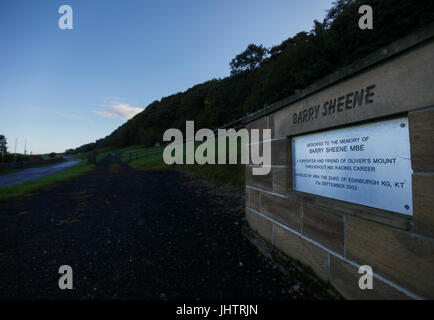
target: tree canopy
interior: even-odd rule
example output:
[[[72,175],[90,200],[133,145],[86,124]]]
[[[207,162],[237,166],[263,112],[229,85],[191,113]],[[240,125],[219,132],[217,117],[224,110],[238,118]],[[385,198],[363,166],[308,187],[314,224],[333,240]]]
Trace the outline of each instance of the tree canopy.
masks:
[[[243,71],[248,70],[252,70],[260,67],[263,62],[266,58],[269,52],[266,48],[262,45],[249,44],[246,50],[236,56],[230,63],[231,71],[231,75],[235,75]]]

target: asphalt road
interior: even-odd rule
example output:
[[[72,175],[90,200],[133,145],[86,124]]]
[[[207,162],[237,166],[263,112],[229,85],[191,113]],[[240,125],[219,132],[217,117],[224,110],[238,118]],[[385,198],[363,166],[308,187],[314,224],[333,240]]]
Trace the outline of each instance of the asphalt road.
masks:
[[[243,237],[241,232],[244,216],[244,189],[201,182],[180,172],[167,170],[155,171],[137,171],[124,164],[102,162],[90,173],[14,201],[0,204],[0,299],[193,299],[314,299],[329,298],[326,293],[308,282],[295,270],[287,277],[265,259],[251,243]],[[58,285],[60,276],[59,267],[63,265],[70,265],[73,271],[73,289],[61,290]]]
[[[18,172],[8,174],[0,175],[0,187],[9,186],[29,181],[38,179],[43,177],[49,175],[62,171],[76,164],[82,160],[69,157],[64,157],[67,161],[52,165],[48,166],[34,168],[30,168],[24,169]]]

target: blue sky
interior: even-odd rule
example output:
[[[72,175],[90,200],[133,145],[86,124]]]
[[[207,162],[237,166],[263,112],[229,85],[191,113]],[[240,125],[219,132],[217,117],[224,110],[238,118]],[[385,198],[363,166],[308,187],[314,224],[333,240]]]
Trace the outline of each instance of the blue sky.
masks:
[[[277,44],[301,31],[308,31],[312,28],[314,19],[322,20],[327,9],[331,7],[332,0],[270,0],[266,1],[250,0],[198,0],[160,1],[132,0],[43,0],[38,1],[18,0],[0,0],[0,133],[8,137],[9,151],[13,151],[15,138],[19,138],[17,152],[23,152],[25,138],[28,152],[39,153],[58,152],[90,142],[108,135],[128,118],[155,100],[187,89],[196,84],[215,78],[222,78],[230,75],[229,62],[237,54],[243,51],[249,43],[262,44],[268,47]],[[58,8],[66,3],[73,8],[73,30],[61,30],[58,26],[59,15]]]

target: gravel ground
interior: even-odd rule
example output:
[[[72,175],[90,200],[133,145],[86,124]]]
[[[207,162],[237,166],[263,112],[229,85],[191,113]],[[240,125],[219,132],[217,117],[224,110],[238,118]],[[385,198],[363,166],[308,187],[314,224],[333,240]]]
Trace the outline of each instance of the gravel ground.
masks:
[[[204,183],[180,172],[171,170],[153,171],[137,171],[124,164],[106,162],[98,165],[93,172],[12,202],[0,204],[0,299],[310,299],[322,297],[300,279],[285,276],[267,260],[241,235],[244,213],[244,191],[233,187]],[[60,265],[69,265],[73,268],[74,290],[60,290],[58,286]]]

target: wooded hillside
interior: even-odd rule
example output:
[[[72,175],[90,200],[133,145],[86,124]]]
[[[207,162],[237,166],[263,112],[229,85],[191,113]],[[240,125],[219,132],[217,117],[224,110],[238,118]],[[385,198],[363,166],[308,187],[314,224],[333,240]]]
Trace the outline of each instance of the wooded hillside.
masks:
[[[164,131],[169,128],[184,129],[186,120],[194,120],[196,128],[204,127],[213,129],[293,94],[296,90],[304,88],[328,74],[371,53],[377,49],[422,27],[434,22],[434,0],[415,1],[411,0],[340,0],[335,2],[322,22],[314,21],[312,30],[300,33],[271,48],[265,48],[259,44],[252,44],[229,63],[232,69],[231,75],[223,79],[215,79],[199,84],[184,92],[165,97],[148,105],[146,109],[117,129],[110,135],[93,143],[80,147],[78,151],[86,151],[107,146],[120,147],[136,144],[143,144],[149,146],[161,141]],[[365,3],[373,8],[374,20],[374,30],[361,30],[358,26],[359,17],[358,8]]]

